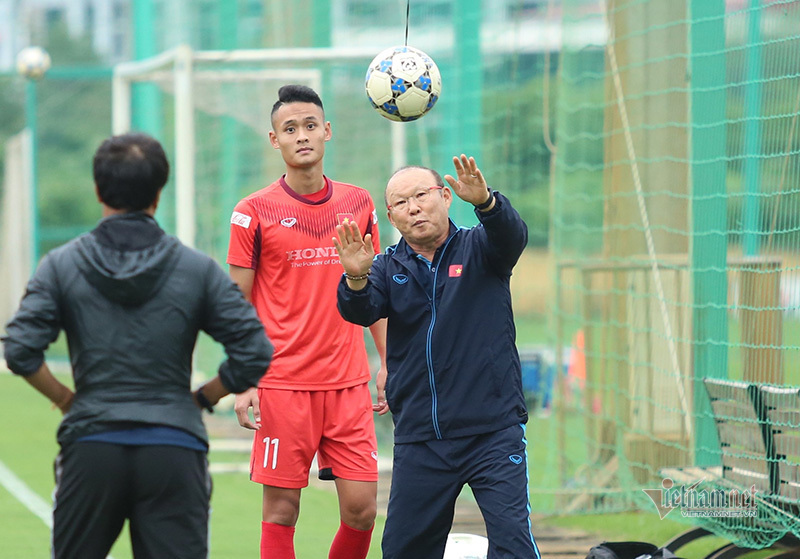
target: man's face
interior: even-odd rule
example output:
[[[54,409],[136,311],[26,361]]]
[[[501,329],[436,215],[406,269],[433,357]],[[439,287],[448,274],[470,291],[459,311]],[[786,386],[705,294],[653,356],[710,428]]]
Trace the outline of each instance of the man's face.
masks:
[[[451,190],[446,187],[438,187],[433,176],[427,169],[410,168],[400,172],[390,179],[385,192],[388,209],[388,219],[412,247],[438,247],[447,237],[449,230],[448,212],[452,199]]]
[[[325,144],[331,137],[330,123],[325,121],[322,109],[313,103],[296,102],[283,105],[274,113],[272,120],[273,130],[269,131],[270,142],[274,148],[280,150],[282,157],[288,166],[302,168],[310,167],[320,162],[324,155]]]

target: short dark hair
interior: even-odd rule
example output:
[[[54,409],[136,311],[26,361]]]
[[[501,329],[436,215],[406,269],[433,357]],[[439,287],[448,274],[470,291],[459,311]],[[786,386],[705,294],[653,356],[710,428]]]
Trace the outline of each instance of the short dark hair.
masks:
[[[169,162],[161,144],[149,135],[141,133],[128,133],[107,138],[98,148],[93,158],[93,174],[99,197],[102,202],[113,209],[131,211],[145,210],[154,204],[158,194],[165,185],[169,176]]]
[[[303,85],[293,84],[281,86],[278,92],[278,99],[272,107],[271,116],[273,118],[276,111],[285,104],[298,102],[311,103],[317,105],[324,112],[324,108],[321,100],[318,94],[311,88]]]
[[[387,182],[387,187],[389,182],[398,174],[404,171],[412,169],[419,169],[427,171],[431,173],[437,186],[444,187],[445,185],[444,181],[441,175],[435,170],[424,166],[418,165],[406,165],[400,167],[394,171]],[[384,194],[385,203],[388,209],[389,205],[388,199],[386,196],[386,188]]]

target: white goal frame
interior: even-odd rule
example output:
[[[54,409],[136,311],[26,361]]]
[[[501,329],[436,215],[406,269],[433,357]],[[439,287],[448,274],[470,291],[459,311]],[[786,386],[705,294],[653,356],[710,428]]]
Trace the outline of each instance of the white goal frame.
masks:
[[[175,213],[176,235],[184,244],[194,247],[196,231],[195,192],[195,168],[194,83],[203,80],[232,82],[250,80],[281,79],[309,84],[324,99],[322,88],[322,69],[289,69],[283,68],[252,70],[226,70],[195,69],[195,63],[262,63],[267,65],[271,62],[363,61],[365,69],[376,53],[372,50],[352,48],[251,49],[223,51],[193,51],[188,45],[182,45],[150,58],[139,61],[121,63],[114,67],[112,83],[112,131],[115,135],[130,131],[132,121],[131,90],[134,83],[139,82],[172,80],[174,90],[175,183],[176,195]],[[396,122],[391,125],[392,168],[398,168],[406,164],[406,130],[402,123]]]
[[[16,310],[23,295],[28,281],[35,270],[37,263],[34,259],[35,228],[38,226],[33,204],[33,191],[32,160],[33,142],[31,128],[27,128],[16,135],[8,139],[5,145],[5,167],[3,179],[4,190],[0,198],[0,225],[0,260],[3,264],[3,271],[0,275],[0,331]]]

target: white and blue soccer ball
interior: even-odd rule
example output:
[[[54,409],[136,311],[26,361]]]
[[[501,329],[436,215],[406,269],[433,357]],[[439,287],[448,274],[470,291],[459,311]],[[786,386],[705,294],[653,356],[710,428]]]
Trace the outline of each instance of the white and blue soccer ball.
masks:
[[[440,96],[442,84],[439,70],[432,58],[419,49],[407,46],[396,46],[384,50],[375,57],[367,69],[365,84],[367,96],[373,107],[385,118],[395,121],[413,121],[423,116],[432,109]]]
[[[486,559],[488,552],[488,539],[482,536],[463,533],[451,533],[448,536],[443,559]]]
[[[41,79],[51,66],[51,59],[49,54],[43,48],[36,46],[31,46],[23,49],[17,54],[16,61],[17,71],[22,75],[30,79]]]

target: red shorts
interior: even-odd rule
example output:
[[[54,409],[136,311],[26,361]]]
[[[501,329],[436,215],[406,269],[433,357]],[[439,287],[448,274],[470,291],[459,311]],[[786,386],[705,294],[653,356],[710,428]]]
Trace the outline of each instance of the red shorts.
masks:
[[[316,453],[319,470],[330,469],[333,476],[348,480],[374,482],[378,480],[377,461],[377,444],[374,426],[371,395],[367,383],[350,388],[326,391],[298,391],[258,388],[262,427],[255,434],[250,466],[251,480],[266,485],[284,488],[302,488],[308,485],[310,467]]]

